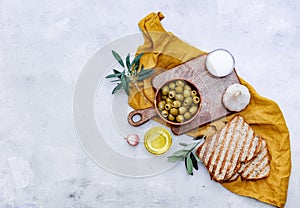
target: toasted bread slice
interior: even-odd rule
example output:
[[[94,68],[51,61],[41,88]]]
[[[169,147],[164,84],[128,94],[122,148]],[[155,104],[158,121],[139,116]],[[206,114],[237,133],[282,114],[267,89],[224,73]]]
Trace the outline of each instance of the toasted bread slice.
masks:
[[[255,136],[252,140],[247,152],[245,158],[243,158],[243,156],[248,145],[247,144],[243,146],[244,145],[238,145],[238,149],[242,148],[242,150],[239,155],[234,155],[233,158],[229,164],[229,170],[227,175],[225,176],[224,181],[226,181],[230,179],[234,174],[238,172],[239,169],[241,169],[241,166],[246,163],[253,160],[256,155],[258,154],[262,144],[260,143],[262,143],[259,137]],[[253,131],[251,130],[252,131],[248,131],[247,136],[245,136],[249,138],[249,133],[253,135]],[[246,143],[250,140],[246,139],[248,140],[240,141],[240,143],[239,144],[243,142],[247,142]],[[238,161],[239,159],[239,161],[235,167],[234,165]],[[248,124],[246,125],[243,126],[247,128]],[[238,152],[240,151],[235,151]]]
[[[239,175],[239,173],[235,173],[231,178],[225,181],[224,179],[224,182],[229,182],[237,180],[237,179]]]
[[[252,160],[244,164],[243,163],[237,173],[235,173],[232,177],[225,181],[233,181],[237,179],[240,174],[243,180],[256,180],[261,179],[266,177],[270,174],[270,170],[269,159],[270,161],[269,155],[267,149],[266,142],[263,138],[259,138],[261,139],[261,143],[260,150],[256,157]]]
[[[241,116],[237,115],[232,119],[223,127],[215,134],[208,138],[206,140],[197,150],[197,156],[201,159],[208,170],[213,180],[221,182],[225,180],[229,180],[237,172],[240,167],[242,163],[245,163],[253,159],[258,153],[260,148],[261,142],[259,138],[255,137],[253,130],[249,126],[244,120]]]
[[[262,144],[259,152],[256,157],[256,158],[249,162],[242,165],[239,171],[238,171],[242,178],[242,179],[247,180],[256,180],[264,178],[268,176],[270,172],[269,157],[269,156],[265,139],[259,138],[262,140]]]

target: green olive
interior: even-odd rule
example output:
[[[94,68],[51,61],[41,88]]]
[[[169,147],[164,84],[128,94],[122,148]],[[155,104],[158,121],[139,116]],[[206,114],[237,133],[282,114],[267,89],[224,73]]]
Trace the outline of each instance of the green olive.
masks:
[[[191,96],[191,91],[190,90],[186,90],[186,88],[183,92],[183,96],[186,98]]]
[[[184,99],[183,106],[189,106],[193,101],[192,97],[188,97]]]
[[[160,101],[158,104],[159,111],[160,110],[164,110],[166,102],[164,101]]]
[[[164,86],[162,89],[162,93],[163,95],[167,95],[169,92],[169,87],[168,86]]]
[[[194,104],[198,104],[200,102],[200,98],[198,96],[194,96],[193,98],[193,102]]]
[[[186,112],[184,115],[184,118],[187,120],[191,118],[191,113],[190,112]]]
[[[164,118],[168,117],[168,113],[169,114],[167,110],[163,110],[161,113],[161,114]]]
[[[170,111],[171,114],[175,116],[179,115],[178,114],[178,109],[174,108],[171,108]]]
[[[165,106],[165,110],[167,110],[167,111],[171,109],[171,103],[166,103]]]
[[[171,114],[168,115],[168,120],[170,121],[174,121],[175,119],[175,117]]]
[[[185,85],[183,81],[179,80],[177,80],[176,83],[177,86],[185,87],[183,86]]]
[[[187,112],[187,108],[185,107],[181,107],[177,110],[180,112],[178,113],[182,115]]]
[[[173,99],[175,97],[176,93],[175,91],[170,91],[168,95],[169,97],[169,98]]]
[[[161,96],[162,101],[163,100],[166,100],[167,96],[165,95]]]
[[[191,92],[192,96],[196,96],[197,95],[197,91],[196,90],[192,90]]]
[[[183,87],[181,86],[177,86],[175,89],[176,93],[182,93],[183,91]]]
[[[175,100],[182,101],[184,100],[184,98],[182,94],[176,94],[175,96]]]
[[[173,82],[169,84],[169,88],[173,90],[173,88],[174,90],[176,86],[174,82]]]
[[[177,122],[182,123],[184,120],[184,116],[182,115],[178,115],[177,117],[176,115],[176,120]]]
[[[174,101],[168,97],[167,99],[166,97],[166,103],[172,103]]]
[[[191,90],[191,87],[189,85],[185,85],[184,88],[184,90]]]
[[[175,108],[179,108],[181,106],[181,102],[177,100],[175,100],[174,102],[173,100],[172,107]]]
[[[190,111],[191,115],[194,115],[197,111],[198,110],[197,106],[193,106],[195,105],[191,106],[189,109],[189,113]]]

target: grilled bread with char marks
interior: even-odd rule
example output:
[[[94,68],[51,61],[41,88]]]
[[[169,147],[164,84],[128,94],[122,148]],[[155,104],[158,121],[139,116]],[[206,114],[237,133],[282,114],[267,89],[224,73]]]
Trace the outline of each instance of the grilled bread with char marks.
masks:
[[[266,149],[265,141],[261,138],[255,135],[253,131],[248,124],[244,121],[243,117],[238,115],[231,120],[215,134],[212,136],[207,138],[205,142],[197,149],[197,156],[201,159],[208,170],[213,180],[221,182],[236,180],[240,173],[244,179],[254,179],[263,174],[259,172],[265,171],[264,172],[266,176],[269,169],[262,165],[261,167],[257,164],[262,159],[264,159],[263,164],[268,164],[268,158],[266,158],[265,154],[258,159],[259,152],[266,152],[261,149]],[[258,165],[261,171],[255,169]],[[255,164],[249,162],[255,160]]]
[[[270,167],[269,162],[270,160],[266,144],[266,142],[262,137],[262,144],[259,152],[255,158],[247,163],[241,165],[240,169],[227,181],[233,181],[237,179],[240,174],[243,180],[256,180],[264,178],[269,176],[270,172]]]
[[[264,178],[268,176],[270,172],[269,157],[269,155],[267,149],[266,142],[265,140],[261,138],[262,139],[262,143],[261,148],[259,152],[255,158],[251,161],[242,165],[238,172],[244,180],[253,180],[260,179]]]

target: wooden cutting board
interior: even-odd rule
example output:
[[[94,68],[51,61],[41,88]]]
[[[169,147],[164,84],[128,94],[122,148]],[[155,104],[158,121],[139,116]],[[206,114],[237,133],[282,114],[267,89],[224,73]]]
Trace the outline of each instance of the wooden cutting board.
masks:
[[[191,82],[198,87],[202,96],[201,110],[195,119],[189,123],[184,125],[178,126],[171,126],[172,132],[176,135],[180,135],[220,118],[233,113],[234,112],[227,111],[222,102],[222,97],[227,87],[233,84],[237,83],[241,84],[235,70],[231,74],[227,76],[222,78],[216,77],[210,74],[206,67],[205,63],[207,55],[203,55],[171,69],[156,76],[152,79],[152,84],[155,89],[159,89],[164,83],[172,79],[183,78]]]

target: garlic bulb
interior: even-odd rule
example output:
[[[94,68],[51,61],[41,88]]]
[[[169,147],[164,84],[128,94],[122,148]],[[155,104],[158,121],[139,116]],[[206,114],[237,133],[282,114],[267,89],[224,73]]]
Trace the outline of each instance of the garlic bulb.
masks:
[[[239,84],[233,84],[228,87],[223,95],[223,103],[228,110],[231,111],[237,112],[241,111],[247,107],[247,106],[250,102],[250,94],[248,88],[243,85]]]
[[[129,134],[128,136],[124,138],[127,142],[129,145],[134,146],[138,145],[138,144],[140,140],[139,136],[136,134]]]

